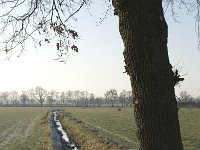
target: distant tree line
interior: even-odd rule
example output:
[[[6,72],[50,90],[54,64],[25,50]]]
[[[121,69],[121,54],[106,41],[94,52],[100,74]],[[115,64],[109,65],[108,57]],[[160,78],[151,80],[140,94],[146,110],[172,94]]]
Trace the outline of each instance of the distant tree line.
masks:
[[[102,97],[95,96],[93,93],[90,93],[86,91],[74,90],[76,91],[66,90],[68,91],[59,92],[54,90],[48,91],[39,86],[38,86],[33,89],[27,90],[29,91],[24,91],[20,94],[16,91],[8,91],[0,92],[0,106],[51,106],[49,107],[58,106],[63,106],[95,107],[114,107],[118,106],[123,107],[129,107],[133,105],[132,94],[131,96],[131,91],[123,90],[118,94],[117,90],[115,89],[111,89],[105,92],[104,96]]]
[[[132,95],[131,91],[123,90],[118,94],[117,90],[113,88],[105,92],[103,97],[100,97],[96,96],[92,93],[90,93],[86,91],[75,90],[73,91],[69,90],[61,92],[56,91],[54,90],[48,91],[39,86],[38,86],[33,89],[31,89],[27,91],[22,91],[20,95],[17,91],[8,91],[0,92],[0,106],[13,106],[11,107],[18,106],[47,106],[51,107],[58,106],[65,107],[69,106],[76,107],[129,107],[133,106],[133,102]],[[178,106],[181,107],[199,107],[200,109],[200,96],[196,98],[193,97],[185,91],[181,91],[179,97],[177,97]]]
[[[183,92],[180,92],[180,94],[179,98],[177,98],[179,108],[180,107],[199,107],[200,109],[200,96],[199,96],[195,98],[193,97],[185,91],[181,91]]]

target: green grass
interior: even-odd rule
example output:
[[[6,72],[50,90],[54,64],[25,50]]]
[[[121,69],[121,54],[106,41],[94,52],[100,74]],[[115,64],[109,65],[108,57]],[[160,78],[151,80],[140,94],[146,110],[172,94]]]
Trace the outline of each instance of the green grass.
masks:
[[[22,108],[0,107],[0,150],[38,150],[43,149],[44,145],[45,144],[50,145],[50,139],[47,139],[50,134],[47,123],[43,120],[42,119],[45,115],[48,110],[48,108]]]
[[[65,110],[68,112],[73,113],[71,114],[84,122],[101,129],[104,131],[105,136],[108,136],[114,138],[118,141],[122,140],[125,141],[128,146],[130,146],[135,149],[138,148],[139,144],[137,139],[135,135],[136,133],[136,126],[134,120],[133,112],[133,108],[122,108],[122,111],[118,111],[117,108],[66,108]]]
[[[184,147],[185,150],[200,150],[200,109],[196,108],[181,108],[179,111],[179,118],[181,129],[182,139]]]
[[[96,127],[101,128],[107,133],[107,136],[113,136],[113,138],[117,137],[122,139],[126,139],[128,141],[132,141],[132,147],[133,149],[137,149],[139,145],[138,141],[136,137],[136,126],[134,121],[133,108],[122,108],[122,111],[117,111],[117,108],[66,108],[65,111],[72,113],[73,116],[83,121],[84,122]],[[200,109],[194,108],[181,108],[179,111],[179,117],[181,129],[182,138],[184,147],[185,150],[200,150]]]
[[[81,126],[69,118],[62,115],[64,114],[59,113],[58,118],[61,122],[61,125],[62,123],[64,129],[67,129],[68,133],[68,136],[74,140],[81,146],[81,150],[114,150],[118,150],[116,149],[118,148],[113,145],[108,145],[103,143],[93,134],[84,128],[80,127]]]
[[[51,149],[50,136],[50,132],[47,123],[42,119],[45,115],[49,108],[10,108],[6,108],[0,107],[0,150],[44,150]],[[71,112],[73,116],[81,120],[85,123],[95,127],[101,130],[103,136],[112,138],[117,140],[128,141],[124,144],[130,145],[134,149],[138,149],[139,143],[136,137],[136,126],[134,120],[133,112],[133,108],[122,108],[122,111],[118,111],[117,108],[77,108],[64,108],[66,112]],[[179,111],[179,118],[181,127],[181,131],[184,148],[186,150],[200,150],[200,109],[194,108],[180,108]]]

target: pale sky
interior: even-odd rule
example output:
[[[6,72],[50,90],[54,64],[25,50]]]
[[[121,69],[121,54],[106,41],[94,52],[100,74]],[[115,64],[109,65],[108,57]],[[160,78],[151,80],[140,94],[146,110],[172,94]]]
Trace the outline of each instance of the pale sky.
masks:
[[[78,32],[81,38],[77,42],[79,49],[79,53],[70,56],[66,64],[53,60],[56,56],[56,50],[55,43],[46,44],[36,50],[30,46],[28,51],[24,55],[19,58],[13,55],[12,59],[9,61],[0,60],[0,67],[1,71],[0,78],[0,91],[13,90],[21,91],[24,90],[28,90],[38,85],[48,90],[54,89],[59,91],[74,90],[86,90],[91,93],[93,93],[97,96],[103,96],[104,93],[111,88],[115,88],[119,92],[124,89],[131,90],[129,78],[124,72],[124,65],[122,51],[123,53],[123,44],[118,29],[118,18],[110,14],[107,19],[99,26],[97,26],[98,18],[102,17],[103,9],[96,6],[90,11],[92,14],[91,16],[86,10],[82,10],[77,18],[80,20],[73,25]],[[197,48],[197,37],[195,31],[195,24],[192,16],[185,16],[182,11],[180,15],[184,17],[178,17],[178,21],[182,23],[176,23],[171,16],[167,15],[167,20],[169,28],[169,41],[168,45],[171,64],[181,70],[181,74],[187,74],[184,76],[185,80],[181,85],[176,87],[177,94],[178,92],[185,90],[195,97],[200,95],[200,58],[200,52]]]

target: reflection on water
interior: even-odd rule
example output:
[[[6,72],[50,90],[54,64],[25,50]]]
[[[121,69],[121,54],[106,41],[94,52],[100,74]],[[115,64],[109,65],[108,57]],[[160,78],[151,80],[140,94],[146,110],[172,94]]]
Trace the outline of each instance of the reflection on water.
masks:
[[[68,136],[66,131],[62,128],[62,126],[60,122],[57,118],[57,115],[55,110],[53,113],[53,120],[55,121],[56,127],[57,130],[59,130],[57,131],[61,133],[62,138],[65,142],[65,145],[63,142],[63,149],[68,150],[78,150],[78,149],[75,145],[75,144],[71,142]]]

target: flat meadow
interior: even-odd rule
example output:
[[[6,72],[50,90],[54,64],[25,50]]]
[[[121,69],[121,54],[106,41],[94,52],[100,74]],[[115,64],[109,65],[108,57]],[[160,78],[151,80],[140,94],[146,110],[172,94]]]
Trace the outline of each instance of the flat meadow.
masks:
[[[134,119],[133,110],[133,108],[123,108],[119,112],[117,108],[65,108],[65,112],[70,112],[71,114],[85,123],[96,127],[102,129],[103,132],[104,130],[104,136],[109,136],[118,140],[118,141],[122,141],[126,142],[126,144],[134,149],[138,149],[139,145],[139,143],[136,137],[136,127]],[[179,111],[179,117],[181,129],[182,138],[184,147],[185,150],[200,150],[200,109],[196,108],[180,108]]]
[[[25,150],[29,149],[34,150],[45,149],[43,145],[46,145],[46,147],[50,147],[50,131],[47,123],[44,119],[45,116],[48,111],[48,108],[28,107],[0,107],[0,150]]]
[[[51,130],[48,123],[48,111],[55,108],[41,107],[0,107],[0,150],[42,150],[52,150],[51,135]],[[133,112],[133,108],[121,108],[121,112],[115,107],[107,107],[109,108],[101,107],[97,108],[81,107],[61,107],[62,111],[70,114],[70,115],[84,123],[85,126],[93,127],[99,131],[100,131],[99,136],[109,138],[123,145],[124,144],[132,149],[138,149],[139,143],[136,137],[136,127]],[[200,150],[200,109],[196,108],[179,108],[179,117],[184,148],[186,150]]]

